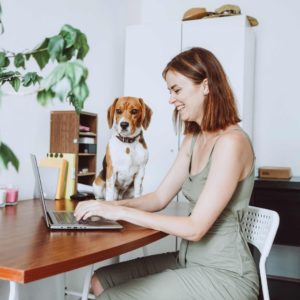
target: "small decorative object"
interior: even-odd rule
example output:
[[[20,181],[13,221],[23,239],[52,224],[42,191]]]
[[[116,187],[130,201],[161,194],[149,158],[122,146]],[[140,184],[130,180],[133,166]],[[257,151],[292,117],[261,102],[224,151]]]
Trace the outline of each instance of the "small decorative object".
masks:
[[[260,178],[279,179],[289,179],[292,177],[292,173],[291,168],[287,167],[282,167],[268,166],[265,166],[258,168],[258,174]]]
[[[189,8],[184,14],[182,19],[183,21],[192,20],[200,19],[208,15],[206,8]]]
[[[18,200],[18,189],[15,187],[11,186],[6,189],[6,205],[16,205]]]
[[[210,18],[221,17],[240,15],[241,14],[241,10],[239,6],[230,4],[225,4],[218,8],[213,12],[209,12],[204,8],[191,8],[187,10],[184,14],[182,18],[182,21]],[[250,16],[246,16],[250,25],[253,26],[257,26],[258,22],[256,18]]]

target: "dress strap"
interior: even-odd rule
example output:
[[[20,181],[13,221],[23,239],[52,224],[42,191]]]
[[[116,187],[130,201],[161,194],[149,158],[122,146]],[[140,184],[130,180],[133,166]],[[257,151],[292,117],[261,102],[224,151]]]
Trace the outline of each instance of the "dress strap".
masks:
[[[192,156],[194,146],[198,135],[197,133],[194,133],[191,140],[190,148],[189,155]]]
[[[198,137],[198,133],[194,133],[191,140],[189,155],[190,155],[189,171],[190,174],[191,168],[192,158],[194,146],[197,138]]]

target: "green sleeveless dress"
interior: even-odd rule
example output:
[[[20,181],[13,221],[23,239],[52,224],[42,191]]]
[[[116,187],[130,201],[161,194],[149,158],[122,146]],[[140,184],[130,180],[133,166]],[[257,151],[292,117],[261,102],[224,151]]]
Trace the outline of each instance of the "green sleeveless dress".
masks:
[[[217,300],[221,299],[248,300],[257,299],[259,288],[259,282],[256,267],[241,229],[241,221],[250,199],[254,181],[254,167],[251,172],[244,180],[239,182],[230,202],[206,235],[198,242],[182,240],[179,253],[168,253],[146,257],[102,268],[95,272],[105,290],[98,299],[127,300],[131,299],[142,300],[152,300],[156,299],[167,300],[186,300],[190,299]],[[190,211],[192,211],[205,184],[211,164],[211,153],[207,164],[201,172],[187,178],[182,188],[182,193],[190,204]],[[195,135],[192,140],[191,150],[195,141]]]

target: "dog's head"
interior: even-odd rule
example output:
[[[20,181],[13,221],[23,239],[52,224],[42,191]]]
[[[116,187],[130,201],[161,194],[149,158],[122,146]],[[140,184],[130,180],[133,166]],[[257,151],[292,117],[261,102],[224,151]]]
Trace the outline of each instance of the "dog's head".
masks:
[[[143,99],[134,97],[120,97],[115,99],[113,103],[109,108],[107,114],[108,123],[110,129],[114,125],[116,130],[120,135],[129,137],[134,136],[140,132],[142,128],[147,129],[150,123],[152,112],[152,110],[144,103]]]

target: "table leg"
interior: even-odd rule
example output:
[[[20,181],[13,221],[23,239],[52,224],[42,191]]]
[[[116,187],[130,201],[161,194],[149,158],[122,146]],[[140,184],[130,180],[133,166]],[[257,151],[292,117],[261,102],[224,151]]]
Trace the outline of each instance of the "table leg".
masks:
[[[10,285],[9,300],[19,300],[19,296],[18,283],[11,281],[10,280]]]

